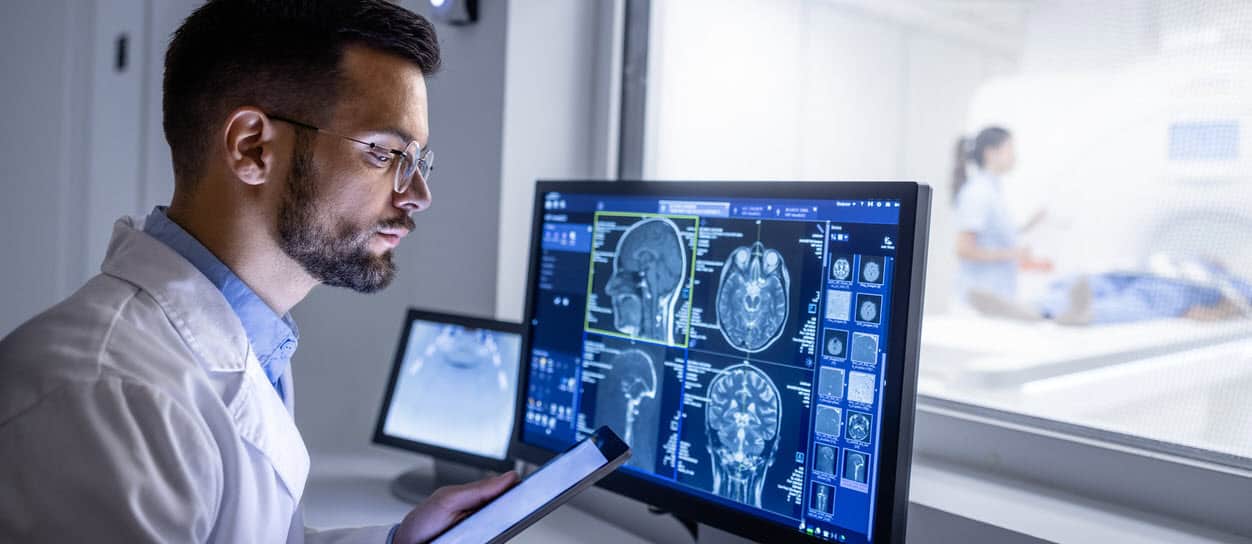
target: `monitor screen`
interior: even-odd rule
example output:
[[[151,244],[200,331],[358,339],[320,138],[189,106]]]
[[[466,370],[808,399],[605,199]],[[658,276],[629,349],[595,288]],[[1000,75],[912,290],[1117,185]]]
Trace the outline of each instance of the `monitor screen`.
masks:
[[[376,433],[377,441],[463,461],[476,459],[506,461],[515,418],[515,405],[521,338],[519,325],[411,310],[405,326]]]
[[[524,418],[517,437],[524,446],[558,452],[604,424],[614,429],[632,447],[633,455],[623,472],[678,495],[714,502],[794,535],[836,542],[872,542],[884,441],[897,442],[899,392],[885,398],[889,347],[904,328],[891,326],[910,293],[897,293],[902,231],[900,185],[915,188],[905,207],[916,209],[916,184],[852,184],[840,194],[839,183],[807,188],[804,198],[789,194],[798,184],[676,184],[634,183],[576,185],[540,184],[528,311],[531,327],[525,371]],[[884,435],[884,407],[895,422]]]

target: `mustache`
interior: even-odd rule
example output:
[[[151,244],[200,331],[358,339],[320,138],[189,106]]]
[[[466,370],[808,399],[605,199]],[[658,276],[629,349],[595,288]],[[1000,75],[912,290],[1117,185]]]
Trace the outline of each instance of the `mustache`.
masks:
[[[403,228],[411,232],[411,231],[415,230],[415,223],[410,215],[405,215],[381,222],[377,225],[376,229],[382,229]]]

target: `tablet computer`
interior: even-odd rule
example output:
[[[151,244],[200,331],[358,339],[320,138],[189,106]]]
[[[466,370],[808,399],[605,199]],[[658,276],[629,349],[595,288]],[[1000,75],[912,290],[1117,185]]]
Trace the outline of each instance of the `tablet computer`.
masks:
[[[459,544],[498,543],[507,541],[555,509],[623,464],[630,456],[630,449],[622,439],[606,426],[602,426],[593,433],[544,465],[510,489],[441,534],[431,544]]]

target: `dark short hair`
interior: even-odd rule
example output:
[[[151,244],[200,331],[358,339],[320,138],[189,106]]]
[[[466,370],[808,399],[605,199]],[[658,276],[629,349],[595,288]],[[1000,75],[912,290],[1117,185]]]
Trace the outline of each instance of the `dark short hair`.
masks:
[[[211,0],[191,14],[173,34],[165,58],[163,89],[163,128],[171,151],[175,178],[189,181],[200,173],[214,128],[229,111],[245,105],[319,124],[336,104],[343,80],[339,65],[346,45],[360,45],[393,54],[413,62],[425,76],[435,73],[440,66],[440,52],[435,31],[428,19],[383,0]]]

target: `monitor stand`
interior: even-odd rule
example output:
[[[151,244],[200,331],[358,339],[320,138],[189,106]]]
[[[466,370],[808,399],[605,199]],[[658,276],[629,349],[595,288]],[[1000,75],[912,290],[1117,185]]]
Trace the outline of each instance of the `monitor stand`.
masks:
[[[487,476],[487,472],[481,469],[450,461],[438,459],[434,459],[433,470],[429,470],[424,467],[418,467],[400,474],[392,480],[390,487],[392,494],[401,500],[415,504],[420,502],[430,496],[438,487],[467,483],[479,480]]]

